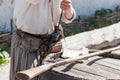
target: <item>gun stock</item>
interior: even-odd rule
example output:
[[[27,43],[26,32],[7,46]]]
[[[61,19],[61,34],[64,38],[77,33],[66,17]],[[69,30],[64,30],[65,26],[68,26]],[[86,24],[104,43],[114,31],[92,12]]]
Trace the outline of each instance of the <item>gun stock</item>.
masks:
[[[29,80],[35,77],[36,76],[40,75],[45,72],[55,67],[61,66],[69,63],[75,62],[79,60],[81,60],[95,56],[96,56],[110,52],[114,50],[120,49],[120,46],[119,46],[112,48],[100,51],[85,55],[71,58],[63,60],[64,61],[55,62],[57,63],[52,63],[40,66],[33,68],[23,71],[21,71],[16,74],[17,78],[24,80]]]
[[[24,80],[29,80],[40,74],[41,74],[51,69],[53,65],[54,64],[46,64],[48,65],[37,66],[39,67],[29,69],[24,71],[21,71],[16,74],[17,78]]]

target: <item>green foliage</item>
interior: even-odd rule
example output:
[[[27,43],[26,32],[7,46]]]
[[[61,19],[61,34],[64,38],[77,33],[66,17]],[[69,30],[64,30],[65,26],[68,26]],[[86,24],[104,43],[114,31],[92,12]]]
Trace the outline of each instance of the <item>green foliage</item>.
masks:
[[[97,10],[95,12],[95,17],[90,17],[82,20],[84,21],[81,26],[78,25],[78,27],[75,23],[75,26],[72,25],[73,28],[69,28],[68,26],[67,30],[66,28],[64,32],[65,36],[69,36],[79,33],[83,32],[97,29],[102,28],[106,26],[108,26],[112,24],[114,24],[112,22],[106,19],[108,17],[106,16],[112,13],[112,10],[111,9],[107,9],[101,8],[103,9]],[[78,23],[81,21],[77,20],[80,21],[76,24],[81,24],[82,23]],[[115,23],[117,22],[113,22]]]
[[[9,56],[8,52],[4,49],[5,48],[0,47],[0,65],[2,65],[9,62],[8,58]]]
[[[95,16],[105,16],[113,12],[112,11],[111,9],[107,9],[101,8],[103,9],[97,10],[96,9]]]
[[[78,33],[82,31],[81,30],[79,27],[77,27],[73,29],[69,28],[66,30],[65,28],[64,32],[65,36],[70,36]]]
[[[90,22],[86,24],[85,25],[80,27],[74,26],[71,28],[68,27],[68,28],[64,30],[64,32],[65,36],[69,36],[79,33],[87,31],[89,31],[97,29],[102,28],[106,26],[108,26],[112,24],[111,22],[104,20],[101,18],[99,19],[95,19],[94,21],[90,20]]]
[[[111,22],[102,20],[99,20],[94,23],[94,25],[97,27],[95,28],[100,28],[113,24]]]

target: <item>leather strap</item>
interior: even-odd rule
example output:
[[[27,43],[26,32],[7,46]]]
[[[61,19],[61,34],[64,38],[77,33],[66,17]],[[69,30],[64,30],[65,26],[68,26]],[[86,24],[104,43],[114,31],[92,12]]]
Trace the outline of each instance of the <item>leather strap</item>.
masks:
[[[63,9],[62,12],[61,12],[58,24],[58,28],[56,29],[59,29],[60,24],[62,17],[63,13]]]
[[[47,38],[45,39],[50,38],[51,35],[49,35],[45,34],[45,35],[33,34],[26,32],[23,31],[19,29],[17,29],[16,32],[17,35],[20,35],[24,34],[32,36],[38,38]]]

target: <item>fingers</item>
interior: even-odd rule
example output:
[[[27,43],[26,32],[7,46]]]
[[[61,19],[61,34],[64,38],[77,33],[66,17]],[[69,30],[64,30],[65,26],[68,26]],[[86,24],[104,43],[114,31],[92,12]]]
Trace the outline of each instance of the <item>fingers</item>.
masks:
[[[66,10],[70,8],[71,8],[72,4],[71,5],[71,0],[63,0],[61,3],[61,9]]]
[[[64,2],[71,2],[71,0],[61,0]]]

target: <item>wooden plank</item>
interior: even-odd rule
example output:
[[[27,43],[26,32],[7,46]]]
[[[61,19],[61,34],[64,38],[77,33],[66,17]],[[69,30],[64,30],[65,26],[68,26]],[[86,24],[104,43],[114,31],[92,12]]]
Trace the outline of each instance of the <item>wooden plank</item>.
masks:
[[[117,60],[108,58],[108,61],[106,57],[105,59],[101,57],[92,57],[94,58],[89,58],[87,62],[85,64],[93,67],[97,67],[103,69],[112,73],[119,74],[120,76],[120,68],[118,60],[119,62],[120,60],[115,59]],[[117,62],[117,63],[116,64],[116,62]]]
[[[52,71],[48,71],[43,74],[42,75],[40,79],[41,80],[84,80],[84,79],[71,76],[61,73],[60,73],[56,71],[50,70]]]
[[[120,71],[116,70],[112,68],[108,67],[98,64],[95,63],[90,66],[94,67],[99,68],[101,69],[109,72],[112,73],[119,75],[120,75]]]
[[[66,66],[61,66],[54,69],[52,69],[60,73],[66,74],[70,76],[72,76],[74,77],[72,78],[76,77],[80,79],[83,78],[81,79],[94,80],[105,80],[105,78],[101,76],[92,74],[81,70],[82,71],[75,69],[72,68],[66,71],[65,71],[68,65],[64,65]],[[75,79],[73,79],[73,80],[74,80]]]
[[[97,62],[97,64],[98,64],[109,67],[120,71],[120,66],[115,65],[104,62]]]
[[[76,77],[80,75],[81,76],[83,76],[81,78],[85,79],[85,78],[94,80],[92,79],[100,79],[101,80],[101,77],[105,79],[120,79],[120,76],[118,74],[112,73],[103,69],[94,67],[88,66],[84,64],[76,63],[78,64],[74,64],[71,68],[66,71],[65,71],[69,66],[70,68],[70,63],[69,65],[65,65],[65,67],[61,66],[63,67],[59,67],[59,70],[57,67],[56,70],[57,71],[61,73],[62,72],[64,74],[70,75],[70,77],[72,72],[72,76]],[[63,70],[60,70],[61,69]],[[63,72],[64,71],[66,72]]]
[[[116,65],[113,63],[112,62],[113,59],[111,58],[110,62],[105,62],[103,58],[103,61],[101,57],[101,60],[100,58],[97,58],[93,60],[92,58],[91,60],[89,59],[90,62],[94,62],[98,64],[100,64],[104,66],[111,67],[112,68],[120,71],[120,66],[118,65]],[[107,58],[106,57],[106,59],[107,59]],[[110,59],[110,58],[109,57],[109,59]],[[98,61],[98,59],[99,59],[99,60]]]
[[[96,56],[94,57],[88,59],[89,64],[91,62],[97,61],[101,62],[105,62],[119,66],[120,66],[120,60],[118,59],[111,58],[99,56]]]
[[[103,70],[99,68],[93,67],[88,66],[84,64],[77,64],[72,68],[78,70],[79,71],[88,72],[86,73],[93,74],[94,75],[103,77],[107,79],[112,79],[112,78],[116,79],[120,78],[120,76],[116,74]],[[113,78],[113,76],[114,76],[114,77]]]
[[[85,79],[85,77],[83,75],[79,74],[75,74],[77,73],[78,73],[78,72],[72,69],[68,70],[70,71],[65,71],[63,70],[67,67],[62,66],[60,67],[54,68],[53,70],[57,72],[71,76],[77,77],[78,78]]]
[[[118,69],[120,69],[119,65],[120,67],[120,60],[108,58],[105,58],[97,56],[98,57],[94,57],[87,60],[87,63],[96,60],[96,62],[92,64],[96,64],[92,66],[90,65],[85,65],[86,63],[84,64],[82,64],[78,63],[72,66],[70,70],[67,70],[69,71],[62,74],[66,74],[65,73],[68,75],[71,75],[72,72],[72,76],[77,76],[75,77],[80,76],[77,74],[81,74],[79,75],[82,76],[83,80],[84,78],[91,79],[94,78],[92,77],[93,75],[96,80],[96,78],[95,78],[96,76],[98,78],[101,77],[107,79],[120,79],[120,75],[119,77],[120,73],[120,71]],[[68,66],[69,65],[65,65],[65,67],[64,68]],[[63,67],[59,67],[60,69]],[[59,72],[63,72],[61,71],[59,71]],[[117,69],[116,68],[117,65]],[[57,70],[58,72],[58,68]]]
[[[120,70],[118,70],[120,65],[119,62],[120,64],[120,60],[108,58],[105,58],[97,56],[98,57],[94,57],[87,60],[86,59],[84,64],[78,63],[70,64],[58,67],[54,69],[53,70],[59,73],[65,75],[63,74],[70,76],[74,77],[72,78],[74,79],[72,80],[76,80],[74,78],[83,79],[99,80],[112,79],[120,79]],[[93,61],[93,63],[90,62]],[[117,70],[116,68],[117,65]],[[89,64],[90,63],[92,64]]]

